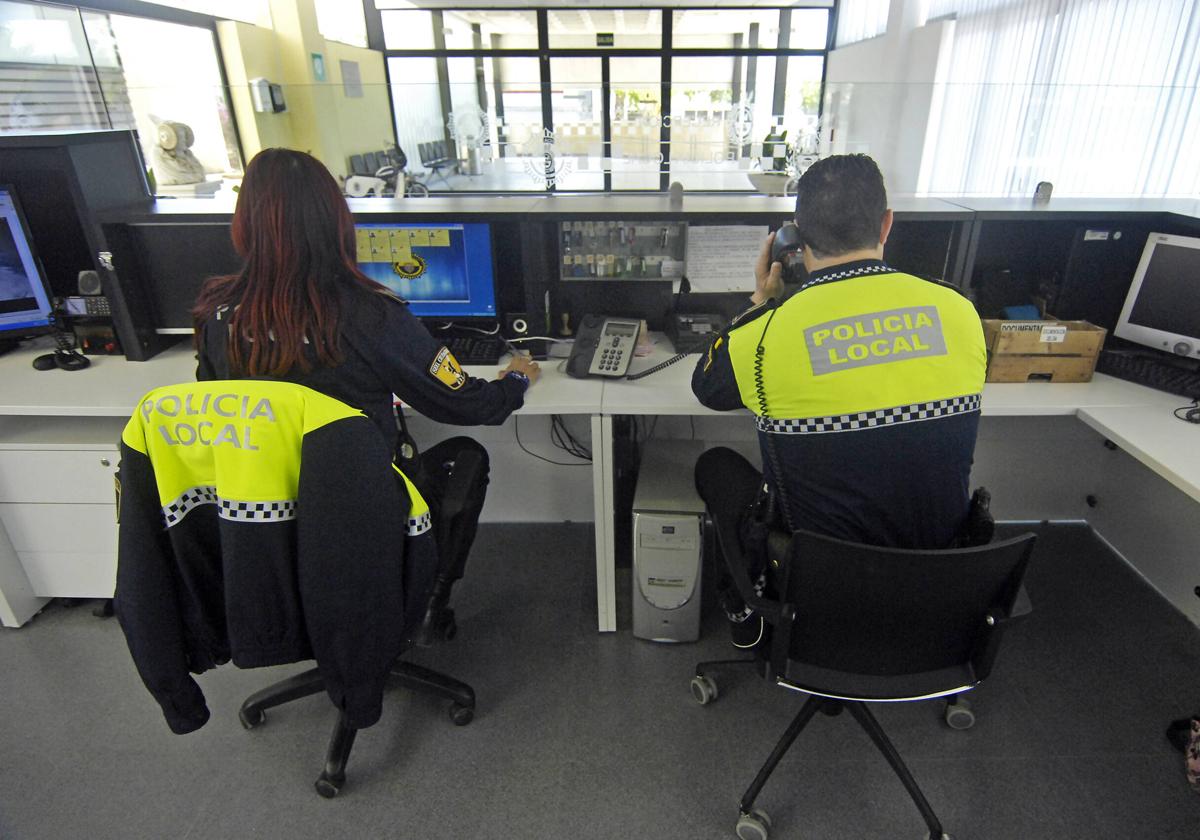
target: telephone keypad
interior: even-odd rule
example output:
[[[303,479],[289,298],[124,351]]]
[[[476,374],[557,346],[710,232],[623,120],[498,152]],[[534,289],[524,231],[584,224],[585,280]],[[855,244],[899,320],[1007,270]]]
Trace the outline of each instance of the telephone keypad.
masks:
[[[623,376],[627,370],[638,332],[637,322],[608,319],[604,325],[595,343],[595,352],[589,372],[596,375],[616,377]]]

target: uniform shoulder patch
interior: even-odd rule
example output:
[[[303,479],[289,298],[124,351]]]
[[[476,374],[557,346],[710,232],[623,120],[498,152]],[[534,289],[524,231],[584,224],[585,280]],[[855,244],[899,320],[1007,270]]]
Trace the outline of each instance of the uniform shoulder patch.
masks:
[[[451,353],[447,347],[441,347],[429,368],[429,373],[440,382],[452,390],[459,390],[465,383],[467,377],[462,367]]]

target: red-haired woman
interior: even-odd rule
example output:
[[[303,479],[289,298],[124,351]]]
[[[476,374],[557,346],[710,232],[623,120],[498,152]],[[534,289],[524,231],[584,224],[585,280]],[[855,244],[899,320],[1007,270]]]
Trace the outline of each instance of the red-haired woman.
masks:
[[[267,149],[256,155],[246,168],[232,224],[232,243],[245,264],[239,273],[207,281],[193,309],[199,380],[269,377],[305,385],[364,411],[393,446],[397,437],[392,394],[439,423],[498,425],[523,404],[524,392],[540,374],[536,362],[517,356],[493,382],[467,376],[398,297],[357,270],[354,222],[337,184],[324,165],[308,154],[284,149]],[[420,458],[426,476],[411,475],[437,514],[438,489],[448,468],[465,446],[478,450],[486,461],[486,451],[471,438],[457,437],[433,447]],[[477,489],[471,531],[483,503],[486,478]]]

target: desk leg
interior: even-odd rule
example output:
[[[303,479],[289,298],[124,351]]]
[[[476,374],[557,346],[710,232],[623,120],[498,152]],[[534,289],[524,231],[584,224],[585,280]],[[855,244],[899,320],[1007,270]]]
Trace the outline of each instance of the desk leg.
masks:
[[[20,627],[45,606],[51,599],[36,596],[34,592],[20,560],[4,528],[0,524],[0,624],[7,627]]]
[[[596,554],[596,569],[598,628],[599,632],[612,632],[616,630],[614,529],[613,442],[613,418],[606,415],[591,415],[591,435],[593,462],[593,480]]]

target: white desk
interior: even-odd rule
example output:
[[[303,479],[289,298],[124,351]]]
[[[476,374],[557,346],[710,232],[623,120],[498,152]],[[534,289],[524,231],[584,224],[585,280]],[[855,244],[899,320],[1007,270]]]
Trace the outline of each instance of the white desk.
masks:
[[[1068,384],[1030,383],[985,385],[981,415],[994,418],[1075,417],[1116,444],[1124,451],[1193,500],[1200,503],[1200,426],[1184,423],[1173,416],[1172,410],[1186,403],[1185,399],[1097,373],[1091,382]],[[745,416],[745,423],[750,424],[750,411],[714,412],[699,405],[691,392],[691,375],[700,356],[693,355],[639,381],[611,380],[605,382],[602,407],[602,430],[611,450],[612,418],[617,415]],[[635,374],[671,357],[669,345],[660,341],[650,356],[634,360],[629,371]],[[597,529],[612,533],[614,505],[610,480],[603,488],[603,505],[609,513],[597,521]],[[1200,615],[1193,605],[1188,586],[1186,594],[1163,592],[1195,621]],[[615,625],[615,615],[601,616],[601,629]],[[604,577],[611,580],[613,559],[610,555]],[[605,536],[605,545],[612,547],[612,536]],[[1151,571],[1140,569],[1155,583]]]
[[[121,357],[92,357],[92,365],[83,371],[34,371],[31,358],[53,347],[46,339],[0,357],[0,625],[21,626],[52,597],[110,597],[115,579],[116,532],[112,475],[117,462],[117,445],[121,429],[143,395],[158,386],[194,380],[196,363],[190,343],[184,341],[146,362],[130,362]],[[556,365],[545,365],[538,383],[528,393],[520,415],[576,414],[590,416],[593,438],[600,438],[601,380],[574,380],[557,371]],[[593,468],[593,517],[603,522],[599,505],[604,452]],[[601,616],[612,613],[612,584],[598,588],[598,608]],[[468,373],[481,378],[495,378],[498,367],[469,366]],[[597,529],[596,559],[610,557],[602,529]],[[603,569],[597,567],[597,579],[604,579]]]
[[[89,550],[61,551],[49,558],[19,557],[6,531],[0,527],[0,623],[19,627],[52,596],[100,597],[111,593],[115,536],[112,511],[111,475],[119,430],[141,396],[153,387],[192,379],[195,365],[190,346],[181,344],[142,364],[115,357],[93,358],[93,367],[81,372],[33,371],[30,358],[47,348],[25,349],[0,357],[0,503],[15,502],[4,495],[18,485],[43,494],[14,500],[27,515],[48,517],[57,502],[76,503],[72,517],[88,514],[77,531],[96,528],[102,537],[91,539]],[[750,412],[714,413],[695,402],[689,382],[698,356],[691,356],[643,380],[574,380],[557,371],[557,364],[544,364],[542,378],[530,391],[520,415],[588,415],[593,449],[592,477],[598,629],[616,630],[613,429],[614,416],[725,416],[750,425]],[[1200,499],[1200,428],[1177,421],[1170,411],[1185,401],[1173,396],[1097,374],[1091,383],[1057,385],[1040,383],[986,385],[982,409],[985,417],[1076,416],[1196,502]],[[633,360],[630,371],[636,373],[670,357],[669,347],[662,340],[650,356]],[[51,480],[44,475],[47,460],[55,470],[68,470],[69,480]],[[486,378],[495,376],[493,367],[471,367],[470,374]],[[48,518],[38,528],[71,532]],[[40,559],[48,562],[44,569],[27,574]]]

